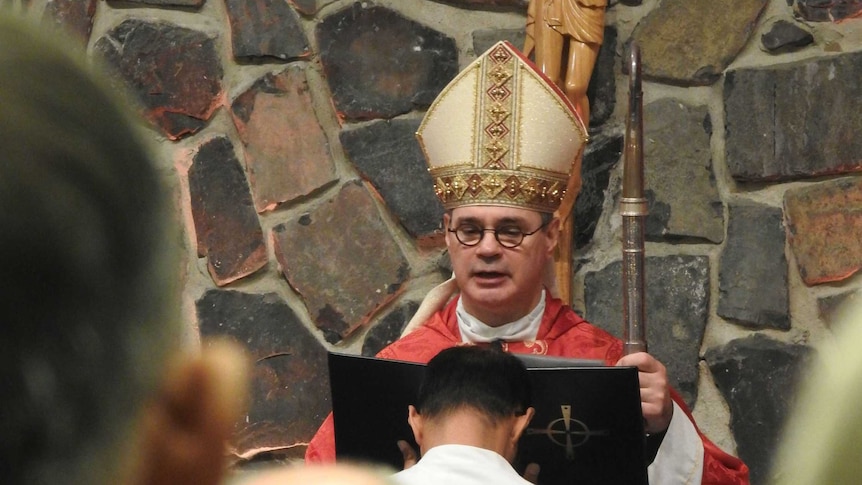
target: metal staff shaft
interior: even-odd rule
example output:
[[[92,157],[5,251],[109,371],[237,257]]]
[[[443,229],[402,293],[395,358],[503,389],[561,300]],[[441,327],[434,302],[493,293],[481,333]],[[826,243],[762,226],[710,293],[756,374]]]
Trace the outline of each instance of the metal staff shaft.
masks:
[[[628,114],[626,122],[625,148],[623,166],[623,189],[620,204],[620,213],[622,217],[622,244],[623,248],[622,277],[624,334],[624,355],[647,351],[645,308],[645,278],[644,237],[645,219],[648,214],[647,200],[644,196],[644,179],[642,99],[640,54],[638,45],[631,43],[631,60]]]

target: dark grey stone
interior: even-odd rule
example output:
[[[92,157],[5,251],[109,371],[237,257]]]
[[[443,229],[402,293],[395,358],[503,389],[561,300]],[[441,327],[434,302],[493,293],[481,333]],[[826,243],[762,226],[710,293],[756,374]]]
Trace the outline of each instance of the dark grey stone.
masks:
[[[862,297],[862,293],[858,290],[853,290],[817,299],[818,314],[824,321],[829,328],[835,328],[836,325],[840,325],[842,321],[847,320],[847,312],[857,307],[859,302]]]
[[[787,265],[785,254],[785,236],[781,209],[757,204],[729,204],[728,238],[720,258],[719,277],[719,299],[717,313],[721,316],[757,329],[772,328],[786,330],[790,329]]]
[[[781,430],[794,403],[794,397],[804,370],[809,366],[813,353],[809,347],[782,343],[758,334],[751,337],[735,340],[723,347],[710,349],[704,354],[716,385],[730,407],[731,427],[737,446],[738,456],[750,467],[751,484],[756,485],[770,483],[768,479],[774,453],[780,444]]]
[[[672,386],[677,389],[690,407],[694,405],[697,395],[699,352],[709,312],[709,259],[704,256],[667,256],[663,257],[647,257],[645,263],[646,292],[645,301],[648,351],[666,366]],[[623,333],[622,298],[622,265],[618,260],[599,271],[587,273],[585,277],[585,290],[586,318],[595,325],[621,338]]]
[[[372,183],[396,217],[413,237],[427,236],[439,230],[443,213],[443,206],[434,193],[432,179],[415,135],[419,125],[419,120],[395,120],[378,122],[340,132],[341,143],[348,157],[366,179]]]
[[[615,108],[616,100],[616,70],[617,62],[616,47],[618,34],[616,28],[612,26],[607,26],[604,31],[604,38],[593,71],[587,91],[587,96],[590,103],[590,114],[589,127],[597,127],[602,125],[609,120]]]
[[[225,0],[230,26],[233,54],[237,60],[252,60],[260,58],[275,58],[283,60],[292,60],[307,57],[311,54],[308,43],[297,14],[285,0]]]
[[[496,29],[478,30],[472,32],[473,48],[474,55],[478,56],[484,53],[499,41],[507,41],[516,47],[520,52],[523,48],[526,37],[525,28],[519,29]]]
[[[222,100],[222,66],[213,39],[201,32],[163,22],[154,22],[138,19],[128,19],[113,29],[95,43],[94,50],[127,86],[118,88],[122,92],[131,89],[143,107],[145,116],[162,129],[169,138],[175,140],[197,132],[205,126]]]
[[[644,106],[644,142],[645,188],[649,201],[649,214],[646,219],[646,237],[651,240],[669,239],[674,240],[720,243],[724,238],[724,210],[713,173],[710,144],[711,121],[706,107],[692,107],[672,99],[663,99]]]
[[[797,24],[790,21],[781,19],[773,23],[769,30],[761,36],[761,42],[764,48],[770,53],[777,54],[795,51],[802,47],[812,44],[814,40],[812,33]]]
[[[353,5],[326,17],[318,25],[316,31],[322,65],[331,90],[336,109],[342,117],[355,120],[364,119],[388,118],[430,105],[439,93],[458,72],[458,52],[455,40],[386,8],[355,3]]]
[[[384,348],[398,339],[405,326],[417,311],[419,303],[412,301],[408,301],[399,305],[388,314],[369,331],[365,338],[362,348],[362,355],[369,356],[374,356]]]
[[[583,184],[574,208],[574,243],[576,248],[584,247],[591,242],[599,219],[601,216],[611,172],[619,160],[623,149],[623,136],[618,133],[605,134],[599,133],[592,136],[590,142],[587,146],[582,162],[581,176]]]
[[[198,246],[198,255],[207,257],[209,271],[215,283],[221,286],[253,273],[267,264],[267,254],[262,229],[253,206],[252,199],[245,175],[229,140],[223,136],[208,141],[199,148],[188,171],[188,180],[192,215]]]
[[[237,424],[234,444],[238,455],[261,450],[285,447],[310,440],[330,409],[326,350],[309,331],[289,306],[275,293],[253,294],[220,290],[209,290],[195,303],[201,336],[205,346],[215,337],[232,339],[247,349],[254,363],[251,379],[251,402],[246,414]]]
[[[843,173],[862,170],[862,138],[858,134],[862,123],[862,76],[862,51],[806,61],[763,68],[730,70],[726,76],[724,90],[726,145],[726,160],[731,176],[740,181],[790,180],[830,173]]]

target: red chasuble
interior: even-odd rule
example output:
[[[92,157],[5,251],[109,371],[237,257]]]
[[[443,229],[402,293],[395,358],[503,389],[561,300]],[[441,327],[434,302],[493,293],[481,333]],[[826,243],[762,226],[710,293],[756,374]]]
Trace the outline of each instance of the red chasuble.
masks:
[[[505,350],[515,353],[527,353],[603,360],[609,365],[614,365],[622,356],[622,342],[604,331],[586,322],[560,300],[547,296],[546,307],[535,342],[510,342],[502,345]],[[453,299],[444,309],[436,313],[418,329],[379,352],[378,357],[413,362],[426,363],[443,349],[457,345],[463,345],[457,323],[456,310],[457,299]],[[698,430],[704,446],[704,460],[702,484],[716,484],[741,485],[749,483],[748,468],[741,460],[724,452]],[[333,421],[331,413],[325,420],[309,444],[305,456],[306,462],[335,462],[335,449]],[[690,411],[676,391],[671,389],[671,396],[694,424]]]

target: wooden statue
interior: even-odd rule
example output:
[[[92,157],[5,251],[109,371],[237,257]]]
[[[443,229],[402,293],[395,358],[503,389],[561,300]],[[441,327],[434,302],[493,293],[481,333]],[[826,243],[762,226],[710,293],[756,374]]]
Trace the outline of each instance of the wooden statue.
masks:
[[[589,103],[586,92],[603,38],[605,9],[608,0],[531,0],[528,9],[524,53],[529,56],[534,50],[536,64],[545,75],[561,88],[576,108],[585,126],[589,126]],[[556,288],[552,288],[564,302],[571,303],[571,262],[573,227],[571,215],[581,180],[579,175],[571,177],[566,197],[557,212],[562,224],[559,244],[555,260]]]

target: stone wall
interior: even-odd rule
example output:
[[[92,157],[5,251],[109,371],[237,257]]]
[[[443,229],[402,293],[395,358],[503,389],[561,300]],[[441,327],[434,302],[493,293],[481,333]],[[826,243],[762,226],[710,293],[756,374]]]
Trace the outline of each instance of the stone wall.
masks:
[[[66,28],[116,75],[116,85],[139,103],[166,176],[174,187],[186,234],[185,310],[191,343],[224,334],[244,343],[256,360],[251,409],[237,428],[235,455],[246,459],[265,454],[298,458],[328,408],[325,349],[372,354],[396,337],[424,294],[449,272],[439,228],[440,211],[413,134],[426,107],[457,71],[499,38],[523,45],[526,0],[135,0],[0,0],[0,5]],[[862,166],[862,42],[862,20],[829,21],[859,12],[859,2],[762,0],[631,0],[609,5],[605,38],[591,86],[591,142],[584,160],[584,187],[576,207],[574,306],[594,323],[620,334],[619,166],[627,85],[623,59],[632,38],[641,45],[644,66],[646,179],[651,212],[647,223],[648,334],[651,351],[669,367],[675,385],[693,407],[698,423],[718,445],[749,463],[754,483],[763,483],[798,377],[815,344],[828,336],[835,309],[860,285],[854,274],[862,264],[862,182],[852,174]]]

